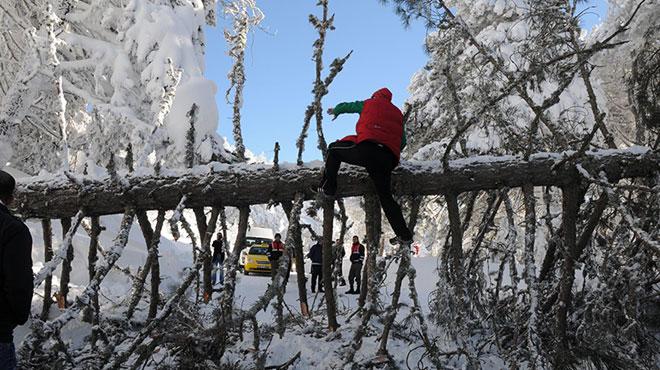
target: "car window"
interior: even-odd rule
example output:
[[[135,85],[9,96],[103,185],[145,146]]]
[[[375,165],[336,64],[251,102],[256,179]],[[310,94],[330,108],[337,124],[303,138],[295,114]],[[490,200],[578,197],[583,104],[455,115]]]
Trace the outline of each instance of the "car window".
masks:
[[[248,246],[257,244],[260,245],[267,245],[271,243],[271,241],[270,239],[251,237],[247,237],[246,239],[246,243]]]
[[[249,254],[254,255],[266,255],[268,250],[268,248],[264,247],[251,247],[249,251]]]

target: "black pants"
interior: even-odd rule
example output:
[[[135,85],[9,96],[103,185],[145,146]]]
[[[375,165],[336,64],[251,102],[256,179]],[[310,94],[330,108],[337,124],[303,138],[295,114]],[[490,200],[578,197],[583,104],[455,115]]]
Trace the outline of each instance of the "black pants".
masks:
[[[323,290],[322,268],[322,265],[318,264],[312,264],[311,269],[311,288],[312,292],[315,292],[317,284],[317,280],[318,282],[318,289],[319,291]]]
[[[412,234],[409,230],[403,217],[401,209],[392,196],[391,191],[391,173],[397,163],[395,155],[384,145],[367,141],[356,144],[352,142],[337,141],[329,145],[323,178],[321,185],[326,193],[335,195],[337,187],[337,174],[342,162],[363,167],[366,169],[376,188],[382,208],[392,228],[398,237],[404,240],[412,240]]]
[[[351,265],[349,272],[349,277],[348,277],[351,290],[353,290],[354,282],[356,283],[356,288],[359,292],[361,283],[361,277],[362,263],[360,262],[353,262]]]

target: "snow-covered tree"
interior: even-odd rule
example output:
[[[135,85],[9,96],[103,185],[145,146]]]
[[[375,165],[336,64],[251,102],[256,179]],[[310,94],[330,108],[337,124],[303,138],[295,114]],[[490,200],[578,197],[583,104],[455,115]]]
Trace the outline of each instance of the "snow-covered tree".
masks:
[[[62,140],[57,119],[44,114],[45,104],[55,88],[52,81],[61,75],[68,125],[66,136],[71,145],[71,163],[79,171],[87,161],[104,167],[108,153],[123,154],[130,143],[138,157],[138,163],[144,163],[144,156],[166,161],[168,166],[182,166],[185,152],[185,133],[188,128],[186,114],[193,103],[199,105],[199,123],[196,130],[199,155],[203,161],[228,158],[223,148],[223,140],[216,134],[218,115],[214,97],[216,92],[215,84],[204,77],[204,24],[214,21],[216,1],[187,0],[174,2],[153,0],[109,1],[94,0],[89,2],[67,1],[47,13],[44,1],[37,1],[30,6],[20,0],[0,7],[0,19],[3,25],[3,54],[10,57],[1,61],[2,71],[0,115],[3,133],[11,130],[12,152],[12,165],[35,174],[41,167],[51,171],[59,169],[58,161],[53,159],[64,154],[58,147]],[[162,93],[172,84],[168,72],[173,68],[181,71],[180,80],[169,99]],[[152,153],[151,146],[154,139],[166,144],[164,152]],[[52,64],[52,76],[44,76],[42,65]],[[90,148],[89,132],[104,135],[94,138],[95,144]],[[54,16],[54,22],[40,22]]]

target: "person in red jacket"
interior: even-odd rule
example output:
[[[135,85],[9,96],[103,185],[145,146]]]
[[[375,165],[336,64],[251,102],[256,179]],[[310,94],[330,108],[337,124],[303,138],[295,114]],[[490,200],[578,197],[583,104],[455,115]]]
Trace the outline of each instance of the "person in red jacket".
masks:
[[[284,244],[281,240],[281,234],[277,233],[274,236],[275,240],[274,240],[269,244],[267,252],[267,256],[271,263],[271,277],[274,278],[276,274],[277,270],[279,266],[279,260],[285,252],[285,248]]]
[[[356,126],[356,135],[351,135],[329,144],[324,173],[319,189],[325,196],[334,197],[337,189],[337,174],[342,162],[360,166],[366,169],[377,190],[382,208],[397,237],[391,241],[410,244],[412,240],[412,235],[406,224],[400,207],[391,195],[391,172],[399,163],[401,149],[405,146],[405,134],[403,124],[403,113],[391,102],[392,94],[387,88],[382,88],[374,93],[370,99],[340,104],[328,110],[328,113],[335,116],[346,113],[360,113]]]

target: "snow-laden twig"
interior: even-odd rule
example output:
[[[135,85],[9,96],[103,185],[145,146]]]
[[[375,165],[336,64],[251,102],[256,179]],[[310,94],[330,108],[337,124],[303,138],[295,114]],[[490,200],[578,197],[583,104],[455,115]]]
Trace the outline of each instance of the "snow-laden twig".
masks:
[[[241,110],[243,102],[243,91],[246,79],[244,62],[248,36],[251,28],[258,26],[263,19],[264,15],[257,5],[255,0],[231,0],[224,3],[224,14],[232,19],[233,31],[225,30],[224,36],[229,46],[228,54],[234,61],[230,71],[227,76],[230,82],[230,85],[226,92],[226,98],[229,103],[230,92],[234,91],[233,104],[233,115],[232,119],[234,139],[236,147],[236,154],[240,162],[245,160],[245,147],[243,141],[241,127]]]
[[[53,11],[52,6],[48,4],[45,19],[45,29],[47,36],[46,64],[48,68],[48,72],[52,77],[56,94],[53,102],[52,109],[58,123],[60,138],[60,144],[61,168],[65,170],[70,170],[69,157],[69,145],[67,136],[68,126],[66,115],[67,103],[65,98],[62,83],[62,73],[58,66],[60,62],[57,56],[57,47],[64,43],[55,35],[55,25],[60,21]]]
[[[163,132],[163,128],[165,120],[173,106],[177,88],[181,80],[183,72],[181,68],[175,67],[171,59],[167,58],[168,66],[167,74],[169,81],[164,85],[159,104],[159,109],[155,117],[152,130],[151,135],[146,142],[141,154],[138,158],[138,167],[144,167],[147,162],[148,158],[154,150],[158,153],[165,146],[166,138]]]
[[[127,243],[130,230],[132,226],[135,215],[134,209],[128,208],[121,222],[119,233],[115,238],[112,248],[106,253],[105,260],[97,268],[94,278],[80,296],[76,297],[74,305],[57,318],[44,324],[44,332],[51,333],[58,331],[69,321],[75,317],[79,313],[82,308],[91,303],[91,298],[96,295],[102,281],[120,257]]]
[[[315,77],[313,90],[314,98],[313,102],[306,108],[302,129],[296,144],[298,151],[298,156],[297,163],[301,166],[303,162],[302,157],[305,147],[305,141],[312,117],[316,116],[316,124],[318,139],[318,147],[325,159],[327,149],[327,145],[323,133],[322,123],[323,117],[322,99],[328,92],[329,87],[338,73],[342,70],[345,63],[351,55],[352,51],[342,58],[337,58],[331,63],[329,75],[324,79],[321,77],[323,69],[323,55],[326,35],[329,30],[334,30],[334,15],[328,18],[328,0],[320,0],[317,5],[322,7],[322,18],[320,19],[314,15],[309,15],[309,21],[317,31],[319,36],[314,45],[313,58],[315,62]]]
[[[416,276],[416,270],[411,264],[407,272],[409,284],[409,296],[413,303],[413,307],[411,307],[411,314],[418,320],[420,327],[420,332],[423,342],[432,362],[437,369],[445,368],[439,358],[439,351],[434,341],[432,341],[429,335],[429,329],[423,314],[423,312],[420,304],[415,282]]]
[[[104,366],[103,369],[115,369],[120,367],[123,363],[127,361],[137,348],[154,330],[164,323],[165,319],[170,315],[175,306],[181,299],[189,287],[199,274],[199,272],[202,267],[204,253],[200,253],[197,257],[193,265],[188,274],[171,298],[167,301],[162,309],[155,318],[150,321],[137,335],[130,343],[126,349],[116,355],[113,360]]]
[[[178,224],[181,219],[186,205],[185,204],[187,200],[187,196],[183,195],[180,199],[179,203],[176,206],[172,215],[168,221],[172,235],[176,241],[180,237],[180,233],[178,228]]]
[[[92,299],[97,294],[101,283],[121,255],[126,245],[135,214],[133,208],[127,209],[121,222],[120,230],[115,239],[113,247],[108,252],[104,261],[101,265],[97,267],[94,278],[85,289],[80,296],[76,297],[73,305],[68,308],[59,316],[55,320],[45,322],[33,317],[32,326],[32,332],[24,340],[21,349],[21,353],[29,353],[37,348],[46,337],[54,335],[58,336],[61,328],[74,318],[86,307],[93,303]]]
[[[387,354],[387,345],[389,337],[389,334],[391,330],[399,308],[399,300],[401,292],[402,283],[408,272],[411,260],[409,246],[410,245],[405,245],[401,245],[397,253],[400,260],[395,279],[395,283],[390,306],[386,309],[383,327],[383,332],[380,338],[380,344],[378,354],[383,355]]]
[[[72,242],[73,237],[84,216],[84,213],[81,209],[76,215],[70,229],[66,234],[59,250],[54,255],[52,259],[44,265],[40,271],[35,275],[34,282],[34,288],[39,287],[46,277],[52,274],[59,264],[61,262],[67,257],[67,252]]]
[[[619,213],[630,227],[632,232],[637,236],[642,243],[649,251],[657,256],[660,256],[660,243],[645,231],[638,226],[634,216],[623,205],[624,203],[620,201],[613,201],[622,197],[616,189],[616,185],[608,182],[607,177],[604,173],[600,173],[600,179],[594,179],[589,173],[589,172],[579,165],[576,165],[580,174],[590,181],[596,182],[601,185],[612,201],[611,202],[616,208]]]
[[[130,320],[136,307],[140,300],[143,291],[147,276],[151,270],[154,261],[158,259],[158,246],[160,239],[165,216],[165,211],[160,210],[158,213],[156,221],[156,225],[153,231],[150,244],[148,247],[148,252],[147,259],[142,270],[140,272],[132,287],[132,293],[126,315],[127,319]]]

